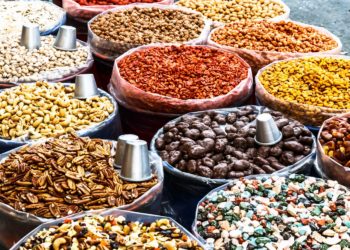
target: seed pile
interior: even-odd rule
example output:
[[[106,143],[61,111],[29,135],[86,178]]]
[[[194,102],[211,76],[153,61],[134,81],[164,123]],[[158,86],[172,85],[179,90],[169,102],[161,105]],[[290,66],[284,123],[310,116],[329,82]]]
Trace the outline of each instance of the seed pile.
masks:
[[[0,137],[6,139],[25,138],[36,139],[48,137],[54,137],[55,135],[62,134],[72,131],[76,131],[88,128],[105,120],[114,110],[113,104],[107,97],[103,96],[92,97],[84,100],[74,99],[74,85],[66,86],[60,83],[55,84],[51,84],[44,82],[38,82],[35,84],[22,84],[17,87],[8,89],[0,93]]]
[[[329,156],[335,160],[340,164],[346,167],[350,167],[350,118],[344,117],[335,117],[329,121],[325,124],[321,133],[321,137],[319,138],[320,142],[323,147],[324,153]]]
[[[336,109],[350,109],[350,60],[327,57],[313,57],[309,58],[297,59],[279,62],[265,69],[261,74],[259,79],[266,91],[275,97],[284,101]]]
[[[88,59],[89,51],[88,47],[77,43],[77,51],[64,51],[55,49],[53,46],[55,39],[53,36],[41,37],[41,47],[37,50],[28,50],[24,47],[20,45],[20,40],[17,38],[10,38],[0,43],[0,82],[32,82],[45,79],[45,80],[58,79],[70,73],[77,71],[86,65]]]
[[[289,249],[293,250],[310,249],[328,249],[337,250],[350,248],[350,193],[346,188],[334,181],[327,181],[301,175],[292,175],[288,178],[275,176],[261,179],[242,179],[236,181],[225,189],[211,194],[198,206],[197,231],[207,242],[215,245],[215,249]]]
[[[104,5],[125,5],[135,3],[154,3],[162,1],[163,0],[76,0],[76,2],[83,6]]]
[[[317,30],[311,27],[305,27],[295,23],[283,21],[279,22],[259,21],[242,21],[228,24],[212,33],[211,38],[216,43],[237,48],[243,48],[252,50],[265,51],[290,52],[300,52],[304,53],[326,51],[336,48],[338,44],[332,38],[323,34]]]
[[[202,99],[211,98],[226,94],[236,87],[241,81],[247,78],[248,74],[248,67],[235,54],[215,49],[199,46],[170,46],[149,48],[145,50],[135,52],[130,55],[123,58],[118,64],[121,77],[138,88],[148,92],[179,99]]]
[[[58,226],[52,226],[39,232],[27,240],[18,250],[41,249],[45,250],[54,249],[106,249],[170,249],[174,250],[179,249],[202,250],[202,247],[198,246],[197,242],[192,240],[184,233],[167,219],[162,219],[149,223],[143,223],[139,221],[128,221],[123,216],[115,217],[110,215],[105,217],[94,215],[96,216],[86,216],[77,220],[68,219]]]
[[[50,140],[43,143],[27,146],[11,154],[0,165],[0,201],[18,210],[30,213],[40,217],[51,218],[62,217],[85,210],[100,209],[120,206],[131,203],[146,192],[157,183],[157,178],[153,177],[150,181],[135,183],[123,181],[113,167],[113,156],[111,152],[112,143],[100,139],[80,138],[73,135],[68,136]]]
[[[90,27],[93,33],[99,37],[106,40],[118,43],[122,43],[140,45],[160,42],[164,43],[179,42],[185,42],[199,37],[204,27],[204,21],[201,15],[174,9],[162,9],[154,7],[150,8],[143,8],[136,7],[122,11],[110,12],[100,16],[92,22]]]
[[[162,159],[182,171],[209,178],[222,179],[232,179],[254,174],[262,174],[271,173],[284,168],[297,162],[310,154],[313,143],[311,132],[298,122],[284,118],[280,112],[270,112],[283,135],[282,141],[275,145],[271,146],[260,146],[256,143],[254,138],[256,133],[255,125],[246,126],[255,120],[258,113],[250,105],[225,114],[216,112],[205,112],[199,115],[185,115],[178,121],[174,123],[169,123],[163,127],[163,133],[155,140],[155,145]]]
[[[41,32],[51,29],[56,25],[57,25],[64,15],[64,11],[57,6],[48,2],[38,1],[1,1],[0,4],[0,37],[6,36],[10,34],[17,35],[21,34],[22,26],[24,24],[32,23],[38,25]]]
[[[206,0],[180,0],[176,4],[201,12],[205,16],[214,21],[226,23],[243,20],[269,19],[285,14],[285,10],[282,4],[272,0]]]

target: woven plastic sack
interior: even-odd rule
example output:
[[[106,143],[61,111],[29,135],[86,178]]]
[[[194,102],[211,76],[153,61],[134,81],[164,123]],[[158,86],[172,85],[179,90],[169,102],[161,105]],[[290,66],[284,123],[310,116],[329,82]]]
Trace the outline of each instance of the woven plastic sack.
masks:
[[[77,214],[73,216],[67,217],[73,220],[79,219],[85,216],[90,215],[95,215],[106,216],[111,215],[115,217],[122,216],[128,221],[133,221],[143,223],[151,223],[164,218],[168,219],[175,226],[181,230],[181,232],[188,236],[188,238],[192,240],[197,242],[199,246],[205,249],[205,246],[188,231],[174,220],[171,218],[157,215],[149,214],[145,214],[134,212],[126,211],[115,209],[110,209],[100,212],[86,212]],[[26,242],[26,240],[32,236],[36,235],[40,230],[46,229],[52,226],[58,225],[60,223],[64,222],[65,219],[60,219],[55,221],[43,224],[34,230],[29,233],[13,246],[10,250],[17,250],[22,244]]]
[[[200,14],[200,13],[190,9],[173,5],[151,4],[129,4],[131,5],[117,7],[109,11],[104,12],[92,19],[88,23],[88,42],[94,55],[104,60],[110,61],[114,61],[117,57],[123,54],[129,50],[143,45],[144,44],[124,43],[120,43],[106,40],[94,34],[89,25],[97,18],[101,15],[111,12],[122,11],[136,7],[141,8],[149,8],[170,9],[179,10],[183,11],[187,13],[191,13]],[[210,32],[211,22],[202,15],[201,15],[203,19],[205,24],[203,29],[200,35],[196,38],[189,41],[182,43],[184,44],[193,45],[206,43],[207,38]]]
[[[172,114],[181,114],[189,112],[210,109],[232,106],[236,106],[240,104],[248,98],[252,92],[253,83],[252,78],[252,74],[249,65],[245,63],[242,59],[238,57],[248,68],[248,74],[247,78],[243,80],[233,89],[225,95],[219,96],[209,99],[191,99],[185,100],[163,96],[162,95],[146,92],[129,83],[121,77],[118,66],[118,62],[125,57],[137,51],[146,50],[149,48],[156,47],[169,46],[169,44],[152,44],[133,49],[116,59],[111,79],[111,83],[114,90],[115,96],[118,102],[123,106],[133,110],[148,110],[152,112]],[[201,45],[200,46],[208,47],[207,45]]]
[[[119,109],[117,104],[115,100],[106,92],[100,89],[98,89],[101,96],[106,96],[112,103],[114,107],[114,111],[110,114],[108,118],[102,122],[94,125],[84,130],[76,131],[76,134],[80,136],[87,136],[92,138],[113,139],[117,139],[122,132],[120,120]],[[2,153],[24,145],[36,142],[37,140],[32,140],[24,138],[20,138],[11,140],[7,139],[0,138],[0,153]],[[64,85],[70,85],[69,83]]]
[[[0,203],[0,245],[4,245],[9,249],[14,243],[18,241],[26,234],[41,224],[46,223],[53,223],[55,219],[48,219],[39,217],[32,214],[19,211],[4,203]],[[118,207],[118,209],[131,211],[146,212],[152,213],[156,207],[160,207],[161,192],[162,194],[164,179],[164,174],[160,157],[153,153],[150,153],[150,162],[152,170],[152,173],[156,175],[158,179],[158,183],[137,199],[134,202]],[[9,154],[18,150],[20,148],[17,148],[9,152],[0,155],[0,162],[4,161]],[[95,210],[95,213],[102,213],[109,210],[107,209],[100,210]],[[113,141],[114,147],[116,147],[116,141]],[[87,213],[83,212],[75,215]]]
[[[164,171],[174,180],[173,182],[177,184],[180,189],[193,194],[202,194],[214,188],[229,182],[231,179],[216,179],[208,178],[182,171],[176,168],[167,162],[163,160]],[[313,135],[314,141],[310,154],[294,164],[286,167],[283,169],[274,172],[274,174],[282,174],[303,173],[308,174],[310,170],[314,164],[316,151],[316,140]],[[154,136],[151,142],[150,147],[151,151],[158,153],[155,144],[156,139],[164,132],[162,127]],[[229,113],[233,111],[236,111],[240,108],[227,108],[223,109],[212,110],[219,114],[225,114]],[[252,106],[250,106],[254,108],[256,114],[264,113],[270,111],[268,108],[260,106]],[[201,115],[204,111],[200,111],[187,114],[185,115],[190,115],[197,116]],[[182,117],[179,117],[169,122],[169,124],[179,121]]]
[[[337,43],[337,47],[331,50],[319,52],[304,53],[298,52],[286,52],[264,51],[253,50],[242,48],[235,48],[230,46],[222,45],[216,42],[211,39],[212,34],[223,27],[219,27],[213,30],[210,34],[207,41],[208,45],[211,45],[219,48],[223,48],[232,51],[236,53],[246,61],[252,68],[254,74],[260,69],[265,66],[275,61],[288,59],[293,58],[306,56],[329,55],[339,55],[342,49],[342,44],[339,38],[324,28],[306,24],[293,21],[287,21],[294,23],[303,27],[310,27],[331,38]]]
[[[83,22],[87,22],[92,18],[97,15],[105,11],[110,10],[116,7],[118,7],[118,5],[91,5],[87,6],[81,5],[75,1],[73,0],[63,0],[62,2],[64,10],[65,9],[69,16],[78,21]],[[159,0],[158,4],[170,5],[174,3],[174,0]]]
[[[336,116],[325,121],[321,127],[318,135],[317,146],[317,161],[321,172],[330,179],[335,180],[344,185],[348,187],[350,187],[350,168],[344,166],[337,162],[333,159],[330,156],[326,155],[320,142],[319,139],[326,123],[328,123],[334,119],[335,118],[339,117],[343,117],[350,118],[350,113],[347,113],[343,115]]]
[[[288,117],[290,117],[299,121],[305,125],[317,126],[321,126],[324,121],[329,118],[336,115],[345,113],[350,112],[350,110],[336,109],[329,108],[297,103],[287,101],[277,98],[266,91],[266,90],[259,80],[259,78],[263,71],[269,67],[279,62],[285,61],[298,60],[293,58],[274,62],[266,66],[259,70],[255,78],[256,87],[255,90],[255,94],[260,104],[281,112]],[[350,60],[350,57],[338,55],[329,56],[325,55],[320,55],[316,57],[328,57],[345,59]],[[300,59],[308,57],[301,57]]]
[[[22,2],[23,4],[28,3],[33,3],[37,2],[41,4],[52,6],[58,11],[62,12],[59,19],[52,26],[48,27],[45,29],[40,29],[40,34],[43,36],[55,33],[59,28],[61,26],[65,24],[66,20],[66,13],[63,9],[56,5],[52,3],[47,1],[27,0],[23,0],[19,1],[8,1],[9,3],[14,2],[18,4]],[[9,31],[11,32],[5,35],[17,35],[21,34],[21,26],[16,28],[18,29],[17,30]],[[8,18],[3,19],[3,18],[0,14],[0,21],[4,24],[6,24],[6,19]],[[17,16],[13,16],[9,18],[13,18],[16,20]]]
[[[29,81],[25,81],[19,80],[13,83],[32,83],[37,81],[41,81],[46,80],[44,81],[58,82],[62,82],[73,79],[74,78],[78,75],[87,72],[92,68],[94,60],[91,52],[87,44],[88,43],[82,42],[84,41],[76,40],[78,41],[76,42],[85,47],[88,54],[86,62],[84,64],[77,67],[60,67],[53,70],[45,71],[36,74],[28,77],[30,79]],[[1,81],[0,79],[0,83],[6,83],[11,81]]]
[[[290,8],[281,0],[273,0],[274,2],[279,3],[283,6],[285,12],[282,15],[274,17],[275,18],[267,19],[273,21],[278,21],[287,20],[289,18],[290,12]],[[212,22],[212,28],[216,28],[225,25],[225,23],[217,21],[211,20]],[[182,5],[179,5],[178,2],[174,4],[182,7]]]

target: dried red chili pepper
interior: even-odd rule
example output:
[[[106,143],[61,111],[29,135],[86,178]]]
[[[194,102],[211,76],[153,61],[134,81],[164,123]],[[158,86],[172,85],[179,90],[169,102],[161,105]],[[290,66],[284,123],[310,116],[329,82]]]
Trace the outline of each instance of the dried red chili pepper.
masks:
[[[173,46],[155,47],[137,51],[123,58],[118,64],[120,74],[125,80],[144,91],[180,99],[202,99],[211,98],[226,94],[236,87],[241,81],[247,78],[248,74],[248,67],[246,63],[235,54],[225,51],[217,49],[200,46],[191,46],[184,45],[180,46]]]

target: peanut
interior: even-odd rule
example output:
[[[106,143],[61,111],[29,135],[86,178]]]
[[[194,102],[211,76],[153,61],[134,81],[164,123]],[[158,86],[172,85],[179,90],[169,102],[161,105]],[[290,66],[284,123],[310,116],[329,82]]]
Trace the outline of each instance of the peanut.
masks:
[[[176,4],[201,12],[205,16],[212,20],[225,23],[229,23],[235,21],[246,20],[269,19],[282,15],[286,12],[283,5],[272,0],[206,0],[181,0]]]

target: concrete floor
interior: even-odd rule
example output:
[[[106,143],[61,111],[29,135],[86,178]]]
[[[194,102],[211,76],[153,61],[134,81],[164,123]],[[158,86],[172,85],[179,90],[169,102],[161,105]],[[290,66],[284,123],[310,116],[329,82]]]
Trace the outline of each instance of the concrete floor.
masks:
[[[323,27],[327,29],[334,34],[338,36],[341,40],[343,44],[343,51],[350,53],[350,0],[284,0],[285,3],[290,7],[291,11],[290,19],[294,20]]]

